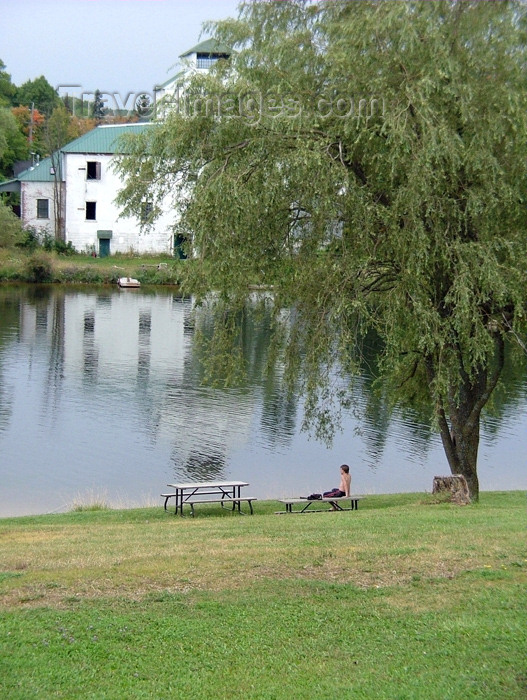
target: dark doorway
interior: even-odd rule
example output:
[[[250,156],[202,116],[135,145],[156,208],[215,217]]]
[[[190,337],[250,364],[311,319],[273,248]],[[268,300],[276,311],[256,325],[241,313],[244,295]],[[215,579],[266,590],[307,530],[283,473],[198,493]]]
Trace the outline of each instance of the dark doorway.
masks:
[[[102,257],[106,257],[110,255],[110,239],[108,238],[102,238],[100,239],[99,240],[99,257],[104,258]]]

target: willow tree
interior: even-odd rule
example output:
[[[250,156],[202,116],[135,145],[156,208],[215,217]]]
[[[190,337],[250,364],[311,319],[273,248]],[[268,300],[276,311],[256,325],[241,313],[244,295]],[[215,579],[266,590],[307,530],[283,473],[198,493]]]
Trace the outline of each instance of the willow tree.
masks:
[[[238,18],[209,25],[219,43],[234,48],[229,61],[219,61],[209,75],[191,77],[182,96],[165,107],[163,120],[127,144],[128,153],[119,166],[127,181],[119,199],[128,213],[139,212],[144,201],[154,201],[154,211],[161,211],[167,194],[181,213],[178,233],[186,237],[197,262],[189,268],[188,283],[194,291],[214,287],[233,303],[247,294],[248,282],[273,285],[274,309],[294,308],[287,339],[289,368],[302,380],[308,414],[331,424],[331,398],[342,398],[342,381],[360,360],[356,351],[369,328],[375,330],[384,344],[381,368],[399,400],[425,395],[433,410],[451,472],[465,475],[473,500],[478,498],[477,458],[481,412],[499,381],[507,336],[524,332],[527,280],[526,186],[527,132],[525,5],[514,2],[260,2],[240,4]]]

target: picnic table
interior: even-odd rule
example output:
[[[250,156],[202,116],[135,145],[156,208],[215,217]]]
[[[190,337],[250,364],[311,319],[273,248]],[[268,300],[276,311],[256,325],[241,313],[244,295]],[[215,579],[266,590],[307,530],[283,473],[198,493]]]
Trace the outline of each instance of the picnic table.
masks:
[[[169,488],[174,488],[174,492],[160,494],[165,500],[163,509],[168,510],[168,501],[175,498],[175,514],[183,515],[184,506],[189,504],[192,516],[194,514],[194,505],[200,503],[220,503],[222,507],[228,507],[242,514],[241,506],[242,502],[248,502],[251,514],[253,514],[252,502],[257,499],[251,496],[241,496],[241,489],[249,485],[246,481],[207,481],[205,482],[197,482],[173,484],[168,484]]]

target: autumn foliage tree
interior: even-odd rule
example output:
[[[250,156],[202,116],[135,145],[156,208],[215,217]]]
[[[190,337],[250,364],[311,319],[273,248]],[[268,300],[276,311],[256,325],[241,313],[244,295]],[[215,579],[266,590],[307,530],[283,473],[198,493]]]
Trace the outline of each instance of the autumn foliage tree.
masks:
[[[19,126],[19,128],[26,138],[28,144],[29,150],[34,152],[41,156],[45,154],[45,147],[43,143],[43,127],[46,121],[44,115],[37,109],[23,105],[15,107],[11,110]]]

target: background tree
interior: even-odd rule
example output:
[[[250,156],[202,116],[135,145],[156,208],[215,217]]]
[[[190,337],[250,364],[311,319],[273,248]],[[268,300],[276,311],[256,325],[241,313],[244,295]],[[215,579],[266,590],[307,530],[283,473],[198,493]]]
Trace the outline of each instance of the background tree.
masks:
[[[139,214],[142,201],[154,201],[154,213],[162,210],[162,197],[169,193],[183,210],[179,232],[190,240],[200,262],[190,268],[185,288],[198,292],[221,288],[221,299],[235,308],[247,294],[247,282],[273,283],[276,318],[284,307],[292,308],[285,337],[287,369],[305,395],[306,416],[321,436],[332,434],[339,406],[348,406],[353,374],[361,361],[361,344],[371,328],[376,331],[384,347],[378,370],[390,381],[393,401],[427,402],[433,410],[451,472],[465,475],[473,499],[478,499],[477,459],[481,413],[499,381],[508,336],[525,331],[527,275],[526,193],[527,131],[525,5],[520,2],[301,2],[241,4],[239,18],[211,25],[217,40],[236,49],[229,62],[222,62],[207,76],[194,76],[186,91],[184,109],[175,110],[157,127],[127,141],[128,154],[119,166],[128,181],[119,198],[127,213]],[[219,336],[236,327],[234,314],[225,312]]]
[[[53,186],[54,212],[55,227],[54,236],[56,241],[65,241],[64,212],[64,186],[62,174],[62,158],[61,147],[70,141],[70,134],[71,118],[65,106],[61,103],[53,111],[46,124],[44,138],[47,151],[51,160],[54,175]]]
[[[17,88],[16,95],[16,102],[18,105],[33,106],[46,117],[50,116],[54,108],[60,104],[60,99],[57,92],[49,83],[43,75],[38,78],[27,81]]]
[[[23,232],[20,219],[13,213],[10,207],[6,206],[0,197],[0,248],[11,247],[21,240]]]
[[[17,121],[19,128],[26,138],[30,152],[43,156],[45,153],[45,145],[43,139],[43,133],[45,121],[45,117],[36,109],[25,106],[13,107],[11,111]]]
[[[27,159],[29,155],[29,145],[27,139],[22,132],[16,119],[10,109],[0,107],[0,179],[7,179],[13,176],[13,165],[16,161]]]
[[[86,118],[70,115],[67,133],[67,139],[66,143],[79,137],[95,128],[96,124],[95,120],[92,118]]]
[[[94,95],[94,101],[92,107],[92,116],[97,124],[103,121],[108,114],[108,110],[105,106],[105,101],[103,100],[101,92],[97,89]]]
[[[9,109],[14,102],[17,89],[15,85],[11,82],[11,76],[5,70],[6,66],[0,58],[0,179],[12,177],[13,173],[13,165],[15,161],[25,159],[29,156],[29,149],[27,141],[23,134],[16,116]]]
[[[137,97],[134,107],[134,110],[136,118],[143,119],[148,119],[152,116],[153,110],[153,106],[151,98],[148,94],[142,94]]]
[[[16,86],[12,83],[10,74],[5,71],[6,66],[0,58],[0,107],[7,107],[12,105],[16,92]]]

